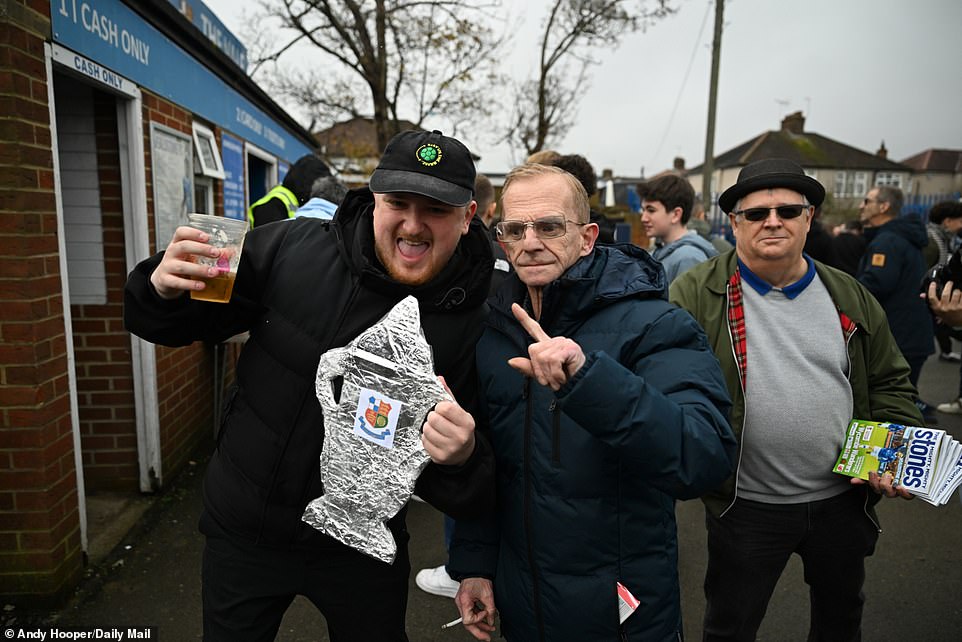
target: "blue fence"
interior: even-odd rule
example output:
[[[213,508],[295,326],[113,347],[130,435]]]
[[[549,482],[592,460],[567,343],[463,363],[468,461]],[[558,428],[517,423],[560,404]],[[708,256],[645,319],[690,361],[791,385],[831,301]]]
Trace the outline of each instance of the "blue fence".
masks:
[[[911,214],[916,214],[924,218],[927,218],[928,213],[932,206],[940,202],[947,201],[959,201],[962,195],[958,192],[950,193],[927,195],[907,195],[902,209],[902,215]]]

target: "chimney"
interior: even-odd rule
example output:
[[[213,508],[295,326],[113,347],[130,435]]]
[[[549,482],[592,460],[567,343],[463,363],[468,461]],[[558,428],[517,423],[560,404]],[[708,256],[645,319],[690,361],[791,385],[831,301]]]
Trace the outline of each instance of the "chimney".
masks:
[[[602,171],[602,180],[611,180],[613,177],[613,170],[609,168],[604,168]]]
[[[801,111],[798,111],[786,116],[781,123],[781,130],[790,133],[799,135],[803,134],[805,119]]]
[[[882,159],[887,159],[887,148],[886,148],[883,140],[879,148],[876,153],[876,156]]]
[[[673,163],[673,169],[681,172],[685,172],[685,159],[682,157],[675,157]]]

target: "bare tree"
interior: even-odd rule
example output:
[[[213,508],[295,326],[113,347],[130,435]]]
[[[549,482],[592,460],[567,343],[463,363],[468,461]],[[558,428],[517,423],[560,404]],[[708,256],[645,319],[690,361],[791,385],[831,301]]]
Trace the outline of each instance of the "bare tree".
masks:
[[[580,98],[586,91],[589,67],[598,62],[591,54],[600,47],[611,49],[618,45],[625,34],[642,30],[655,21],[675,11],[669,4],[670,0],[556,0],[551,4],[540,38],[539,76],[516,85],[513,112],[505,139],[524,148],[529,155],[563,139],[573,123]]]
[[[490,115],[490,104],[481,91],[499,78],[495,66],[505,41],[489,25],[498,19],[499,0],[261,0],[262,15],[251,32],[253,73],[279,97],[287,97],[310,118],[312,126],[354,116],[373,116],[376,125],[378,144],[381,149],[398,129],[399,120],[406,119],[421,127],[427,119],[441,123],[454,134],[468,122],[483,121]],[[280,27],[273,38],[264,40],[265,25],[272,21]],[[284,64],[306,54],[317,57],[309,64]]]

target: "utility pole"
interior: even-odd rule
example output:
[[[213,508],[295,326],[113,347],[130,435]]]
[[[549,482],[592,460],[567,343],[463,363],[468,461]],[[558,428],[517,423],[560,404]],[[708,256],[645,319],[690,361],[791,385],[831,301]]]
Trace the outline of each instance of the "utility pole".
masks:
[[[723,24],[724,0],[714,0],[716,5],[713,42],[712,47],[712,60],[709,99],[705,155],[703,166],[702,201],[710,217],[712,211],[713,204],[711,189],[711,180],[714,169],[713,160],[715,121],[721,40]]]

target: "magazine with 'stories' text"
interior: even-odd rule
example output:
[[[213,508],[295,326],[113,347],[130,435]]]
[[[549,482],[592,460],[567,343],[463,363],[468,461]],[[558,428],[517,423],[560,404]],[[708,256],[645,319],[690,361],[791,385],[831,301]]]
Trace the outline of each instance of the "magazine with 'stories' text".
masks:
[[[901,424],[854,419],[849,425],[844,445],[834,468],[835,473],[867,480],[871,470],[879,474],[892,473],[896,485],[934,505],[945,504],[962,481],[962,445],[943,430],[925,427],[907,426]]]

